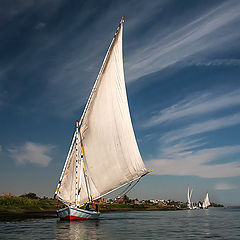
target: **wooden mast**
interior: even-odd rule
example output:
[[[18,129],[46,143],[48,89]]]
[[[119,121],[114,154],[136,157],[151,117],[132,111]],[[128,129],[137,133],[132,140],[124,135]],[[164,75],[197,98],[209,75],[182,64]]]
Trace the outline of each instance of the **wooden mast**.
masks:
[[[78,135],[79,129],[79,121],[76,121],[76,157],[75,155],[76,159],[76,166],[75,171],[76,169],[76,175],[75,190],[75,203],[77,207],[78,198],[78,195],[79,181],[78,173],[79,169],[78,171],[79,165],[79,133]]]

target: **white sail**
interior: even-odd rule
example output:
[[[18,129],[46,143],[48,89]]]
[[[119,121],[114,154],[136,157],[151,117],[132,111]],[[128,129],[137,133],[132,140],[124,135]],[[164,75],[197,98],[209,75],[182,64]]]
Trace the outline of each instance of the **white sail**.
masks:
[[[190,193],[189,188],[188,186],[187,198],[188,204],[188,208],[191,209],[192,209],[191,196],[192,196],[193,188]]]
[[[64,172],[63,177],[61,181],[61,184],[57,193],[57,197],[65,202],[69,204],[73,204],[75,201],[75,188],[76,170],[75,172],[76,164],[76,159],[75,161],[76,153],[76,141],[74,144],[67,163],[66,168]]]
[[[190,193],[189,188],[188,186],[187,199],[189,206],[191,201],[190,200]]]
[[[88,101],[87,106],[81,119],[80,134],[81,145],[83,146],[83,159],[85,167],[85,171],[78,171],[84,176],[78,178],[82,178],[79,202],[80,206],[89,200],[89,194],[93,200],[111,191],[144,175],[147,171],[140,155],[134,133],[130,116],[125,85],[123,64],[122,51],[122,41],[123,21],[122,21],[106,56],[93,90]],[[68,168],[73,170],[72,177],[66,168],[57,196],[68,202],[74,202],[76,198],[72,191],[75,185],[74,166]],[[70,177],[65,177],[66,173]]]
[[[121,25],[112,48],[110,51],[108,59],[90,102],[81,126],[80,131],[84,153],[84,161],[86,165],[87,172],[90,185],[91,197],[96,198],[137,178],[147,172],[139,152],[134,133],[131,121],[127,99],[124,75],[122,55],[122,31],[123,26]],[[86,199],[81,198],[81,202],[85,202]]]
[[[203,202],[203,208],[208,208],[206,207],[210,206],[210,202],[208,193],[207,193]]]

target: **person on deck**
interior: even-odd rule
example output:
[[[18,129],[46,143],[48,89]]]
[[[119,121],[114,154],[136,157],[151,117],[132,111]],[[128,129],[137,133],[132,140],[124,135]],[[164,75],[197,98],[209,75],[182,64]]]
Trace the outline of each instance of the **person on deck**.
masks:
[[[96,212],[99,212],[99,207],[97,203],[95,208]]]
[[[88,202],[85,209],[89,211],[89,204]]]
[[[96,204],[93,200],[92,205],[93,209],[98,212],[99,209],[98,204]]]

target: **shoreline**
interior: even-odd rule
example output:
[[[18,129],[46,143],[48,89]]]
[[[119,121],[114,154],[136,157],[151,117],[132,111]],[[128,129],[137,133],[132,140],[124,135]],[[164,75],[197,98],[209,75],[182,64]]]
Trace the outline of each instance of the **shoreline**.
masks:
[[[56,213],[56,209],[50,209],[52,210],[32,211],[27,211],[29,210],[19,212],[9,211],[0,211],[0,221],[16,221],[29,219],[54,218],[58,218]],[[114,208],[112,209],[100,209],[100,212],[103,213],[119,212],[136,211],[172,211],[187,210],[185,209],[167,209],[153,208],[149,209],[139,208]]]
[[[0,211],[0,221],[14,221],[30,219],[45,218],[57,218],[56,211],[57,210],[45,210],[43,211],[24,211],[20,212],[4,211],[5,212]]]
[[[21,212],[11,211],[0,211],[0,221],[19,221],[29,219],[34,219],[53,218],[58,218],[56,213],[56,209],[45,210],[37,211],[31,211],[22,209],[22,211]],[[122,212],[133,211],[176,211],[187,210],[189,209],[181,208],[182,209],[174,208],[121,208],[103,209],[105,208],[101,209],[100,210],[101,213]],[[210,207],[213,208],[225,208],[223,207]]]

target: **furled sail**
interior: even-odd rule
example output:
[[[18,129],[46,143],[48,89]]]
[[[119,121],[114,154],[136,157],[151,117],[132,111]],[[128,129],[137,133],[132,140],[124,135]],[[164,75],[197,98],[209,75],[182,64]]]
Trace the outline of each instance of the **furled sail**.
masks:
[[[96,199],[123,185],[128,183],[140,177],[148,172],[142,160],[137,144],[132,124],[128,105],[124,75],[122,51],[122,43],[123,19],[118,29],[110,46],[97,79],[87,104],[80,122],[80,129],[79,133],[80,139],[80,143],[83,148],[83,157],[84,169],[78,173],[81,174],[77,177],[81,179],[79,189],[78,205],[81,205],[90,200],[89,195],[92,199]],[[68,203],[72,203],[77,200],[74,191],[76,175],[72,158],[76,153],[73,146],[72,153],[63,176],[57,195],[61,199]]]

